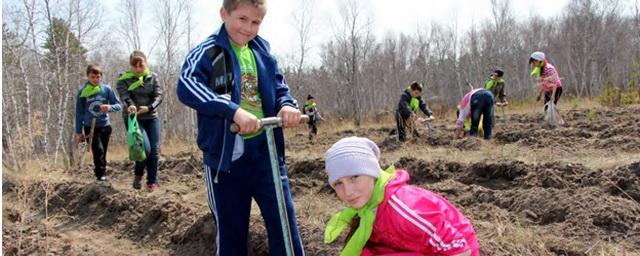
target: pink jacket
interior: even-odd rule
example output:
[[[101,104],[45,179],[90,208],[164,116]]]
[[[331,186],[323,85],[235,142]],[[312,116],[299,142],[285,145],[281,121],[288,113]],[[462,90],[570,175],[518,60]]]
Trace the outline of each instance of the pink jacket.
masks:
[[[378,206],[372,234],[361,255],[444,255],[457,255],[470,250],[473,256],[479,256],[479,246],[475,232],[469,220],[448,201],[435,193],[407,184],[410,176],[405,170],[398,170],[386,187],[383,202]]]
[[[562,87],[561,79],[560,79],[556,69],[555,68],[552,64],[548,63],[545,60],[545,64],[543,68],[541,77],[538,79],[539,83],[542,87],[545,92],[553,92],[554,87]]]
[[[481,90],[483,90],[483,88],[477,88],[465,94],[459,104],[460,108],[458,119],[457,118],[456,123],[457,127],[463,127],[464,125],[465,120],[470,117],[471,113],[471,105],[470,103],[472,95],[477,92]]]

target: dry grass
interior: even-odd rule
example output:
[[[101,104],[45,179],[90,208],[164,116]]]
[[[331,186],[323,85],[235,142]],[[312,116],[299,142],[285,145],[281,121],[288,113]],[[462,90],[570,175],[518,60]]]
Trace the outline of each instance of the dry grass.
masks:
[[[577,245],[571,244],[562,237],[551,235],[536,227],[526,227],[521,225],[519,221],[514,221],[504,216],[497,216],[492,222],[482,221],[474,221],[475,228],[479,237],[486,238],[480,241],[483,250],[492,252],[492,255],[529,255],[533,256],[544,255],[549,255],[549,249],[555,248],[557,255],[572,255],[576,253],[588,255],[631,255],[631,253],[612,242],[597,242],[593,244],[585,243]],[[582,248],[578,251],[572,252],[562,252],[566,248]]]
[[[160,150],[160,155],[175,155],[182,152],[190,152],[199,151],[199,150],[195,142],[186,141],[181,139],[173,138],[161,141]],[[109,161],[116,160],[128,160],[128,148],[126,143],[117,144],[109,144],[109,151],[107,156]],[[88,155],[88,161],[86,160],[84,162],[91,162],[91,155]]]

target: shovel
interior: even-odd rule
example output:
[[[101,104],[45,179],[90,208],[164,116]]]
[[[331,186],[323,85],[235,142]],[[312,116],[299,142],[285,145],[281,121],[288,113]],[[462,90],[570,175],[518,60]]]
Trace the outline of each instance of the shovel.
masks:
[[[428,132],[428,136],[431,137],[433,136],[434,131],[431,126],[430,123],[430,122],[435,119],[431,116],[430,117],[422,119],[419,119],[420,122],[424,122]]]
[[[287,211],[286,210],[286,204],[284,200],[284,191],[283,191],[279,168],[278,159],[274,137],[273,129],[283,125],[283,120],[279,117],[269,117],[267,118],[259,119],[260,127],[266,131],[267,140],[273,179],[275,188],[282,231],[285,245],[286,255],[291,256],[293,255],[293,244]],[[240,130],[239,126],[236,124],[232,124],[230,128],[231,132],[236,133]],[[310,118],[306,115],[302,115],[300,121],[302,123],[308,122]]]
[[[498,102],[497,104],[496,102],[496,106],[500,108],[501,112],[500,118],[501,120],[502,125],[505,125],[507,117],[505,113],[505,107],[509,104],[507,103],[502,103]]]
[[[83,135],[83,141],[78,144],[78,151],[81,156],[80,159],[78,166],[80,169],[84,163],[86,156],[86,152],[90,152],[93,138],[94,131],[95,127],[96,119],[94,116],[92,119],[90,131],[88,137],[88,142],[86,141],[87,137],[87,135]]]

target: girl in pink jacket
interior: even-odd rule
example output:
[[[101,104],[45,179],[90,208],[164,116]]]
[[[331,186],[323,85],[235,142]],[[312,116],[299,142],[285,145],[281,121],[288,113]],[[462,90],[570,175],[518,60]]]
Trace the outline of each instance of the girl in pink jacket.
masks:
[[[326,171],[329,177],[329,182],[341,200],[348,204],[347,208],[337,213],[329,220],[325,232],[325,243],[330,243],[336,240],[345,228],[352,227],[345,246],[341,253],[342,256],[370,255],[479,255],[479,247],[475,232],[469,220],[448,201],[435,193],[407,184],[410,175],[404,170],[395,170],[393,166],[382,171],[378,163],[380,151],[376,144],[369,139],[357,137],[349,137],[336,142],[326,153]]]
[[[548,106],[547,103],[553,98],[554,104],[557,104],[558,100],[562,94],[562,85],[561,80],[555,67],[547,61],[546,57],[544,53],[539,51],[531,54],[529,61],[529,63],[532,67],[532,71],[530,75],[536,77],[539,88],[539,93],[537,98],[538,102],[541,98],[542,93],[544,93],[544,100],[545,106],[544,108],[546,112]]]

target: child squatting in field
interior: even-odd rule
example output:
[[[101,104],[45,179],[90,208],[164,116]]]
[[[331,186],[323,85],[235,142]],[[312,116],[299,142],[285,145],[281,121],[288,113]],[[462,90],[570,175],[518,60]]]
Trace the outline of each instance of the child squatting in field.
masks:
[[[210,209],[215,220],[216,230],[216,255],[248,255],[248,233],[252,198],[258,204],[267,229],[270,255],[285,255],[285,243],[280,218],[265,131],[261,130],[258,118],[278,116],[282,118],[284,128],[299,125],[301,115],[297,102],[290,94],[288,87],[267,42],[257,34],[267,10],[265,0],[224,0],[220,13],[223,23],[218,32],[210,36],[187,55],[177,85],[177,94],[181,102],[197,111],[198,127],[197,143],[203,153],[205,181]],[[281,128],[276,128],[273,133],[277,150],[279,171],[288,218],[294,255],[305,255],[296,222],[296,216],[288,182],[284,151],[284,136]],[[233,122],[240,127],[239,135],[232,133],[230,127]]]
[[[406,133],[409,132],[411,133],[416,137],[420,136],[417,131],[415,121],[413,118],[419,114],[417,112],[419,108],[428,118],[433,118],[432,112],[422,98],[423,85],[418,82],[414,81],[402,92],[396,111],[396,120],[398,136],[399,141],[404,142],[406,139]]]
[[[331,243],[337,239],[345,228],[352,227],[341,255],[460,255],[479,256],[479,245],[472,224],[463,214],[444,198],[432,192],[407,184],[410,175],[404,170],[395,170],[393,166],[383,171],[378,162],[380,155],[379,147],[370,139],[358,137],[348,137],[337,142],[325,153],[326,171],[331,187],[335,190],[337,195],[348,207],[334,215],[329,221],[325,230],[325,243]]]

